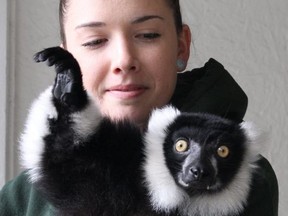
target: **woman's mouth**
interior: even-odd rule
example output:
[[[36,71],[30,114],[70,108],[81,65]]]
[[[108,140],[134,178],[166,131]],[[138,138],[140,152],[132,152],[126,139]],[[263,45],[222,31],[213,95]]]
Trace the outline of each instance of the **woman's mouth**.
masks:
[[[117,98],[122,99],[129,100],[127,99],[132,99],[138,97],[144,93],[148,88],[142,85],[138,85],[131,84],[127,85],[119,85],[111,87],[106,90],[106,93],[108,93]]]

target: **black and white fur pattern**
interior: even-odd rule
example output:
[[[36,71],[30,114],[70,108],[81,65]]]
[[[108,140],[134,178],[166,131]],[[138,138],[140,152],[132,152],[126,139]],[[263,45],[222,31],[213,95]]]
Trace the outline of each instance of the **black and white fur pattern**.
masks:
[[[48,61],[48,66],[55,65],[57,74],[54,85],[46,90],[33,104],[29,114],[24,132],[21,138],[20,147],[22,164],[27,169],[30,180],[47,198],[55,207],[59,215],[100,215],[118,216],[165,215],[169,216],[178,215],[184,216],[209,215],[240,215],[246,203],[250,188],[250,182],[257,154],[254,150],[255,137],[249,124],[243,123],[239,125],[216,116],[199,114],[183,114],[171,106],[153,111],[149,123],[147,131],[143,135],[139,129],[131,123],[125,120],[113,121],[101,115],[92,98],[83,90],[80,68],[73,56],[62,49],[57,47],[44,50],[36,55],[36,61]],[[209,190],[191,192],[179,182],[178,176],[173,169],[174,156],[166,153],[174,148],[170,141],[172,135],[186,128],[193,131],[195,126],[191,123],[198,119],[212,124],[216,119],[218,124],[225,125],[224,133],[233,126],[243,139],[240,143],[245,149],[240,153],[243,157],[237,166],[235,174],[225,185],[209,185]],[[213,154],[209,153],[213,168],[217,174],[218,164]],[[198,130],[199,137],[204,137],[213,131],[212,126],[208,131],[204,129]],[[199,149],[203,145],[198,143]],[[188,120],[182,122],[183,118]]]

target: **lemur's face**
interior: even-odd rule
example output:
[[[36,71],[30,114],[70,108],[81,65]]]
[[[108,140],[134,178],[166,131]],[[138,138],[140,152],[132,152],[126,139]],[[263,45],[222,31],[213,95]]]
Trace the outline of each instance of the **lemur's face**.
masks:
[[[245,144],[246,141],[243,132],[238,125],[215,119],[214,123],[210,121],[209,126],[203,119],[198,122],[197,117],[192,119],[188,117],[182,116],[175,121],[169,128],[169,134],[164,145],[164,151],[166,159],[166,162],[177,184],[185,190],[189,195],[218,192],[228,186],[232,181],[241,166],[246,149]]]
[[[139,0],[135,1],[125,0],[70,0],[68,6],[65,16],[64,28],[66,34],[67,48],[79,62],[83,76],[84,86],[100,105],[101,111],[114,119],[127,118],[139,124],[146,123],[150,113],[153,108],[162,106],[168,103],[174,91],[176,82],[177,70],[176,62],[185,49],[185,44],[180,36],[177,35],[176,29],[174,21],[173,12],[165,0]]]

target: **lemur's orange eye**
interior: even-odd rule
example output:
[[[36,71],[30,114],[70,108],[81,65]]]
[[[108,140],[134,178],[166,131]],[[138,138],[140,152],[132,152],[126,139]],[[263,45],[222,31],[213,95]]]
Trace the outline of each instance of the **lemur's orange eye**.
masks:
[[[223,158],[227,158],[229,154],[229,148],[227,146],[223,145],[221,146],[217,149],[217,153],[219,157]]]
[[[188,143],[187,141],[183,139],[180,139],[176,142],[175,147],[176,151],[179,152],[184,152],[188,150]]]

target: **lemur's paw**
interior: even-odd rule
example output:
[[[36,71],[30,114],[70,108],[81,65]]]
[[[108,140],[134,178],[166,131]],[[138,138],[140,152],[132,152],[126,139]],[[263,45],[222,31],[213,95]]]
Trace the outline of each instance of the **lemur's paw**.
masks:
[[[81,71],[80,67],[77,61],[72,54],[65,50],[60,47],[51,47],[39,52],[35,54],[34,59],[37,62],[45,62],[46,60],[48,66],[55,66],[56,73],[56,77],[54,82],[53,91],[53,95],[57,102],[58,101],[63,105],[74,111],[76,111],[84,107],[87,103],[87,96],[86,92],[83,87]]]

